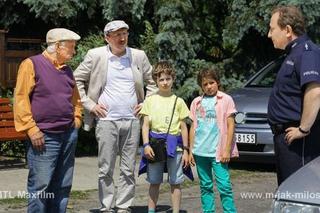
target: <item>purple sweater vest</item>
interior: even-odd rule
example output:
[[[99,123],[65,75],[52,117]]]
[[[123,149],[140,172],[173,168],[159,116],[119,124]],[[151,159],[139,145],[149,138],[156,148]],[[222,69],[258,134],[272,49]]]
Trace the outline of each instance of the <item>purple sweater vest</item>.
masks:
[[[73,74],[71,68],[67,66],[63,67],[59,72],[52,63],[41,54],[29,58],[33,61],[35,73],[35,86],[30,96],[31,104],[31,109],[34,120],[41,131],[49,133],[61,133],[73,126],[74,120],[74,108],[72,102],[73,89],[75,85]]]

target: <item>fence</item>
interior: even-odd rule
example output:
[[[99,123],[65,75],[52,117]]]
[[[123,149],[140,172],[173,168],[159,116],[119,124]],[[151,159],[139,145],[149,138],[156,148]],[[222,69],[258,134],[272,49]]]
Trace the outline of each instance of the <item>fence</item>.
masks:
[[[0,30],[0,86],[2,89],[13,88],[15,87],[16,78],[18,69],[21,61],[30,56],[37,54],[41,52],[41,45],[42,41],[41,39],[17,38],[6,38],[7,31],[3,30]]]

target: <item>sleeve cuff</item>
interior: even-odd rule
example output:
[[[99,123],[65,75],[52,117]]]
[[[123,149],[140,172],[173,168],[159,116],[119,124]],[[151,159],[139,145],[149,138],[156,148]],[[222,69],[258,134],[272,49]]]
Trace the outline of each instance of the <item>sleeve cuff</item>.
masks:
[[[40,129],[36,126],[35,126],[31,128],[26,131],[26,132],[29,137],[40,131]]]

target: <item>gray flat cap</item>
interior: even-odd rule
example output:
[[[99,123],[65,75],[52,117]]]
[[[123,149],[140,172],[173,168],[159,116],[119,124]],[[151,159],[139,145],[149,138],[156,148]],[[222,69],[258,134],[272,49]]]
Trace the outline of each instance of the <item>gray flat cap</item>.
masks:
[[[63,28],[55,28],[48,31],[46,37],[46,43],[52,43],[60,41],[70,40],[74,40],[76,41],[80,39],[81,37],[76,33],[70,30]]]
[[[116,20],[112,21],[106,24],[105,28],[104,29],[104,34],[106,35],[111,32],[118,30],[122,28],[129,29],[129,27],[124,21],[120,20]]]

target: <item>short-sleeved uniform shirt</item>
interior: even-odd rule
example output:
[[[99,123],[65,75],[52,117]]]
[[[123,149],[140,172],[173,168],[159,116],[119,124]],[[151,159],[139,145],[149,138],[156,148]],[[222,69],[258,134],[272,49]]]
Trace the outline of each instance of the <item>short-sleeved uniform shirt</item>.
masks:
[[[277,75],[275,83],[270,96],[268,107],[268,117],[270,122],[274,124],[277,123],[285,123],[295,121],[299,121],[301,118],[303,106],[303,98],[306,84],[313,82],[317,82],[320,83],[320,48],[307,37],[307,34],[299,37],[295,40],[288,44],[285,50],[288,53]]]

